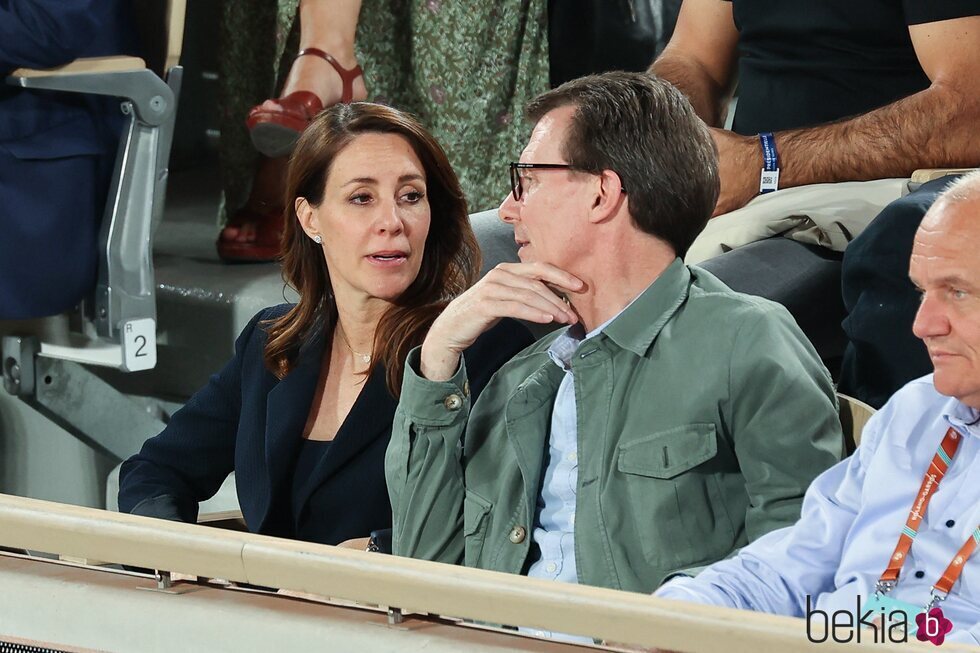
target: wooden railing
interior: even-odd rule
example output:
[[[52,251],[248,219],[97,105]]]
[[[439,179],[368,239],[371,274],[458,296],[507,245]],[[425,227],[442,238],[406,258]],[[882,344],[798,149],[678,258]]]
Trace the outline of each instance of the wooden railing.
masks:
[[[83,559],[91,559],[278,588],[373,605],[389,606],[397,613],[427,613],[483,622],[523,626],[669,650],[698,652],[755,653],[759,651],[793,652],[813,649],[806,637],[804,620],[662,600],[640,594],[547,581],[250,534],[177,523],[5,495],[0,495],[0,546],[40,551]],[[909,645],[878,644],[875,651],[906,651]],[[819,646],[822,651],[842,650],[844,645],[829,641]],[[974,650],[947,644],[943,651]]]

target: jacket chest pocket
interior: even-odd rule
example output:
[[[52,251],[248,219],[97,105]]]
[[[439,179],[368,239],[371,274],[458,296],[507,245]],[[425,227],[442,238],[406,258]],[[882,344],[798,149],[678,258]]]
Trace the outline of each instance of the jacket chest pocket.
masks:
[[[620,445],[618,451],[617,469],[622,472],[639,543],[645,557],[653,567],[674,569],[723,557],[735,547],[735,530],[730,517],[719,477],[724,471],[714,461],[719,450],[714,424],[703,423],[686,425],[658,432]]]
[[[489,522],[489,514],[493,504],[470,490],[466,490],[464,498],[464,522],[463,526],[464,542],[464,562],[467,567],[478,567],[485,541]]]

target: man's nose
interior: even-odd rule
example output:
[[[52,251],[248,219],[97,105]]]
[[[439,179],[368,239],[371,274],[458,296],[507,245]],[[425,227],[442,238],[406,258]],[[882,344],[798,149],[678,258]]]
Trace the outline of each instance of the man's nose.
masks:
[[[949,322],[943,302],[933,294],[926,292],[923,296],[913,324],[913,333],[920,339],[945,335],[949,334]]]
[[[514,199],[513,193],[508,193],[505,197],[498,210],[499,218],[506,223],[511,223],[515,221],[519,218],[520,207],[520,203]]]

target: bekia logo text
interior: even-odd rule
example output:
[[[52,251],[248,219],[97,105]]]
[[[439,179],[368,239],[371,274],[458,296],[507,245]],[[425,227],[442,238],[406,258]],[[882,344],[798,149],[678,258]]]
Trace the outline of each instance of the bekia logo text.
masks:
[[[896,609],[888,611],[883,607],[877,610],[862,610],[862,596],[856,596],[855,611],[840,610],[829,612],[813,608],[811,596],[807,595],[806,600],[806,632],[808,640],[813,643],[822,643],[831,640],[838,643],[860,642],[869,640],[873,643],[904,643],[909,640],[908,625],[908,616],[904,611]],[[946,635],[952,628],[952,623],[946,619],[939,608],[934,608],[927,613],[915,616],[917,626],[916,639],[923,641],[929,641],[936,645],[942,644]]]

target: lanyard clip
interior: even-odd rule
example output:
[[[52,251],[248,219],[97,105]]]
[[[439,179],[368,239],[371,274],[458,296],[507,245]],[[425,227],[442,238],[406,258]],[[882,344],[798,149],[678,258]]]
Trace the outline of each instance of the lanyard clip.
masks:
[[[887,595],[896,585],[896,581],[888,580],[877,580],[875,591],[876,595],[881,596]]]
[[[946,600],[948,594],[938,590],[934,587],[931,592],[931,597],[928,603],[925,608],[925,612],[928,613],[930,611],[940,603]]]

